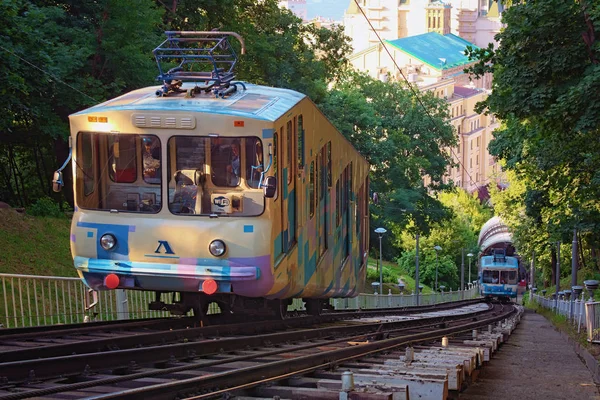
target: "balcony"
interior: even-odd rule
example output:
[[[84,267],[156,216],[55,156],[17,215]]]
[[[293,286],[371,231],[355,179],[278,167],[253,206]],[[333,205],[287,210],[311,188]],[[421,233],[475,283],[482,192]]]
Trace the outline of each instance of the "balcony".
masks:
[[[384,18],[381,13],[382,12],[376,11],[372,12],[368,12],[367,15],[370,21],[380,21],[384,19]]]
[[[460,24],[458,30],[460,34],[465,33],[476,33],[476,28],[474,24]]]
[[[464,10],[459,14],[458,18],[459,22],[476,22],[478,17],[477,12],[478,11],[464,11]]]

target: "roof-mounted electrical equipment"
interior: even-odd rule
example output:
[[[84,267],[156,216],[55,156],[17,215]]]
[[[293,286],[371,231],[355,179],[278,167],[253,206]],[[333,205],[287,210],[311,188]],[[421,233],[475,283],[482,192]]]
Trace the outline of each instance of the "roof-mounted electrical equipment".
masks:
[[[235,76],[233,71],[238,59],[236,52],[229,42],[230,36],[235,38],[241,43],[241,54],[245,54],[245,45],[242,37],[234,32],[204,31],[165,31],[167,39],[153,51],[159,70],[158,80],[163,82],[163,86],[156,92],[156,96],[167,96],[174,93],[187,92],[188,96],[193,97],[203,91],[207,93],[212,92],[215,96],[223,98],[236,92],[239,85],[245,89],[244,83],[234,82]],[[182,86],[182,82],[190,82],[203,83],[186,90]]]

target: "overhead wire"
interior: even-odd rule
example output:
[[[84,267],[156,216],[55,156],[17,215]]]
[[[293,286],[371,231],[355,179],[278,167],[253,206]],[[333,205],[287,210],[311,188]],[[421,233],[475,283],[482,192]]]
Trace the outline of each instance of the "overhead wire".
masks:
[[[20,56],[12,51],[0,45],[0,49],[1,49],[13,55],[36,69],[49,76],[56,81],[63,84],[77,92],[83,96],[95,102],[95,104],[101,103],[98,100],[90,96],[76,88],[70,85],[54,75],[48,72],[29,61]]]
[[[358,8],[361,12],[371,29],[377,37],[380,43],[390,58],[418,102],[424,110],[426,114],[431,121],[434,127],[439,131],[437,124],[431,115],[428,108],[425,106],[420,97],[417,90],[413,87],[404,74],[394,58],[386,46],[378,33],[375,29],[368,17],[360,5],[358,0],[354,0]],[[470,183],[474,185],[479,190],[480,188],[476,181],[472,177],[469,172],[463,164],[460,159],[460,158],[452,148],[450,148],[452,155],[456,158],[457,162],[468,177]]]

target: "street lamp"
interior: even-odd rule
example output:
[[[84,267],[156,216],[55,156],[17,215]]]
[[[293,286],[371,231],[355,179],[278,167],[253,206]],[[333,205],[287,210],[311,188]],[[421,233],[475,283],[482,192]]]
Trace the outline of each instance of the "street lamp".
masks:
[[[436,293],[438,289],[438,271],[439,263],[438,252],[443,250],[442,249],[439,245],[437,245],[433,248],[436,252],[436,261],[435,280],[435,289]]]
[[[469,259],[469,264],[468,277],[467,281],[471,281],[471,258],[475,255],[472,253],[468,253],[467,255]]]
[[[379,288],[379,292],[381,296],[381,294],[383,290],[382,281],[382,266],[383,268],[382,261],[382,237],[387,231],[387,230],[381,227],[378,228],[373,231],[378,234],[380,251],[379,250],[380,256],[380,273]]]

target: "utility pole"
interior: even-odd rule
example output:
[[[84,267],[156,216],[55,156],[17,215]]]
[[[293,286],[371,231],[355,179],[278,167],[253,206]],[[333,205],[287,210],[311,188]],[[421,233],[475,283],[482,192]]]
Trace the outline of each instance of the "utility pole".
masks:
[[[419,233],[416,233],[416,270],[415,279],[416,299],[416,304],[418,307],[419,303],[420,294],[419,285]]]
[[[555,303],[555,309],[558,309],[558,295],[560,284],[560,241],[555,242],[557,246],[557,250],[556,271],[556,284]]]

